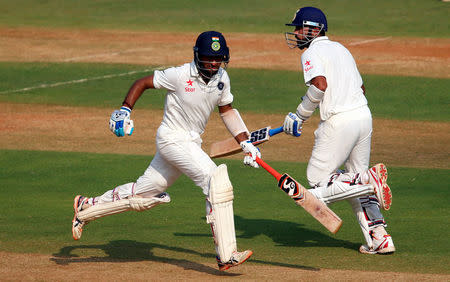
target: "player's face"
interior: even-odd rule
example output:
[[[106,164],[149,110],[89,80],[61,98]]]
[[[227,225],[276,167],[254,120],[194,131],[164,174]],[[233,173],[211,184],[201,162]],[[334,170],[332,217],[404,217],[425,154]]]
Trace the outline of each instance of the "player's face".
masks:
[[[199,60],[202,68],[204,72],[207,72],[207,77],[211,77],[217,73],[223,61],[223,57],[207,56],[199,55]]]
[[[306,26],[302,26],[304,27],[296,27],[296,29],[294,31],[295,37],[299,40],[307,40],[312,37],[313,38],[317,36],[320,31],[320,29],[316,27]]]

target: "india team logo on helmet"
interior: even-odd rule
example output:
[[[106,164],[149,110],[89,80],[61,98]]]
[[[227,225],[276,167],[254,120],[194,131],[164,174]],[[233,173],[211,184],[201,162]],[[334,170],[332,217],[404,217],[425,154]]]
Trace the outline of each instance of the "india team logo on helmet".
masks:
[[[212,37],[212,42],[211,46],[212,50],[216,51],[220,50],[220,46],[221,47],[219,42],[219,38],[217,37]]]

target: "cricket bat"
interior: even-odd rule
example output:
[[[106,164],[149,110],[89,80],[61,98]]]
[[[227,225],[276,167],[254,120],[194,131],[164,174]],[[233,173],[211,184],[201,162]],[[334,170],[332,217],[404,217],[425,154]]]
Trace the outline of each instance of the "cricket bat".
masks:
[[[216,142],[211,145],[209,157],[213,158],[222,157],[232,155],[241,151],[242,150],[240,146],[233,137],[220,141]],[[283,126],[273,129],[269,126],[250,132],[250,140],[254,145],[258,145],[269,140],[270,137],[276,134],[283,132]]]
[[[257,156],[256,162],[278,180],[278,187],[291,197],[297,205],[301,206],[333,234],[337,233],[342,224],[342,220],[330,209],[293,178],[286,173],[283,174],[283,176]]]

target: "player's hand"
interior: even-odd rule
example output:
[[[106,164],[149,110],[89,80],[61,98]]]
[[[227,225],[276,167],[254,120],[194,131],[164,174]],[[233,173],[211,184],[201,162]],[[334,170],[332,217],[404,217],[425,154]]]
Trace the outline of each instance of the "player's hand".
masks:
[[[285,118],[285,120],[283,126],[283,131],[287,134],[294,135],[292,136],[298,137],[300,136],[302,132],[302,128],[303,120],[300,118],[295,114],[290,112]]]
[[[251,166],[255,168],[259,168],[259,166],[257,162],[256,161],[256,157],[262,158],[261,157],[260,149],[253,145],[250,141],[246,140],[247,141],[242,141],[240,144],[242,148],[245,155],[244,160],[244,164],[247,165]]]
[[[123,106],[119,110],[115,110],[111,115],[109,123],[110,130],[117,136],[120,137],[124,136],[125,134],[130,135],[132,135],[134,129],[134,125],[133,120],[130,119],[131,111],[131,109],[127,107]]]

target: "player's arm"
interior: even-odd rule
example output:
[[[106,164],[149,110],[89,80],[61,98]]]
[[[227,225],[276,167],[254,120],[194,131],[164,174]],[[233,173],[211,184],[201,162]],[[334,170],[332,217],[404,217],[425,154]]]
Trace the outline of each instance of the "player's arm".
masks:
[[[129,90],[122,104],[122,106],[126,106],[132,110],[136,102],[140,97],[145,90],[151,88],[155,88],[154,86],[153,79],[153,75],[149,75],[149,76],[144,77],[135,81]]]
[[[127,135],[132,135],[134,128],[134,124],[130,117],[131,116],[131,112],[136,102],[140,97],[145,90],[151,88],[155,88],[153,81],[153,75],[150,75],[137,80],[133,84],[129,90],[124,100],[120,109],[113,112],[110,118],[109,126],[111,131],[117,136],[120,137]]]
[[[219,113],[224,123],[228,130],[233,136],[238,143],[248,140],[249,136],[249,132],[238,111],[233,108],[231,104],[228,104],[223,106],[219,106]]]
[[[250,136],[249,132],[238,111],[231,106],[231,103],[223,106],[219,106],[219,112],[222,119],[225,125],[229,131],[240,145],[246,155],[244,158],[244,164],[252,166],[258,168],[259,166],[256,161],[256,157],[261,157],[261,155],[258,148],[257,148],[248,140]]]
[[[298,137],[301,135],[303,122],[307,120],[311,116],[322,100],[324,95],[327,88],[327,79],[323,76],[318,76],[311,79],[309,88],[306,93],[302,98],[302,102],[297,107],[296,113],[289,113],[285,118],[283,129],[285,133]]]

